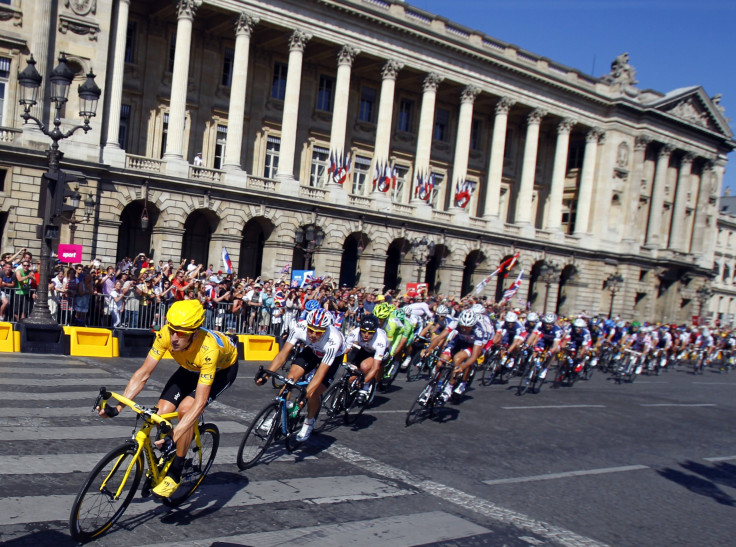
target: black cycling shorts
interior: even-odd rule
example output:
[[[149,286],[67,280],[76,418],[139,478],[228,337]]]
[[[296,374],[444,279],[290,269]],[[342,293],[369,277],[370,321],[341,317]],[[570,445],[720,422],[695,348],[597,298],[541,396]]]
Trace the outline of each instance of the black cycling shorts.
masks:
[[[306,348],[299,353],[293,361],[293,365],[296,365],[304,369],[304,375],[308,375],[318,367],[322,361],[322,358],[316,355],[311,348]],[[325,388],[330,386],[343,360],[343,354],[339,354],[334,360],[324,377],[321,383]]]
[[[170,402],[177,407],[184,397],[190,396],[194,398],[199,378],[199,373],[179,367],[169,379],[162,392],[160,398]],[[232,384],[237,376],[238,370],[238,361],[236,363],[225,369],[216,372],[207,402],[207,406],[213,401]]]
[[[356,366],[360,366],[364,360],[370,358],[374,358],[376,352],[372,350],[367,350],[363,348],[357,349],[354,348],[349,352],[348,357],[348,362],[355,364]]]

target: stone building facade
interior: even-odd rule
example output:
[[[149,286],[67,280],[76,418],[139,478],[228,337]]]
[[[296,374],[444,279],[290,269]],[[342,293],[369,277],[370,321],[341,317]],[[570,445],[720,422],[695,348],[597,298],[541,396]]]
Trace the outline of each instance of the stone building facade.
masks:
[[[614,60],[609,73],[596,78],[394,0],[37,0],[0,2],[0,82],[5,88],[0,134],[2,248],[40,248],[35,232],[40,177],[46,167],[47,137],[21,121],[15,80],[32,52],[42,75],[49,76],[61,51],[81,82],[91,68],[104,92],[91,130],[61,142],[64,169],[82,173],[88,182],[81,192],[94,198],[94,213],[88,218],[78,213],[61,231],[60,242],[82,243],[85,257],[109,262],[147,250],[162,260],[188,258],[219,265],[224,246],[239,273],[277,277],[286,265],[330,275],[348,285],[400,287],[417,280],[446,295],[467,294],[507,257],[521,253],[509,276],[491,281],[482,293],[496,299],[522,268],[525,278],[518,296],[532,307],[567,314],[582,310],[652,320],[685,321],[697,311],[696,290],[712,276],[718,219],[718,201],[727,154],[734,148],[733,134],[716,97],[695,86],[664,93],[639,89],[626,53]],[[75,124],[78,99],[72,91],[62,122],[65,127]],[[49,123],[47,76],[35,115]],[[329,170],[335,164],[348,174],[340,184]],[[309,246],[302,236],[322,232],[325,238]],[[614,273],[623,279],[619,287],[610,282]],[[150,220],[145,230],[140,222],[144,211]]]

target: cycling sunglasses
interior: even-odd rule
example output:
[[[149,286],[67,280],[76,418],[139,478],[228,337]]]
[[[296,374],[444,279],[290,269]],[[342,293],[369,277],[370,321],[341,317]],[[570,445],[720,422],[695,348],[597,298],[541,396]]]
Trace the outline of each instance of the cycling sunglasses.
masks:
[[[373,334],[377,331],[375,330],[370,330],[362,329],[361,327],[360,332],[363,334]]]
[[[192,335],[195,331],[196,330],[191,330],[181,329],[175,328],[170,325],[168,325],[168,327],[172,332],[177,334],[179,336],[187,336]]]

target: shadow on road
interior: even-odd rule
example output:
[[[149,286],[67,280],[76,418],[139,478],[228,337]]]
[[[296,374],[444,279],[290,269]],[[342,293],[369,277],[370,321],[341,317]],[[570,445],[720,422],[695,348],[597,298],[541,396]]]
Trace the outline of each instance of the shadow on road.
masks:
[[[710,498],[722,505],[736,507],[736,499],[724,491],[719,485],[736,488],[736,466],[721,463],[713,467],[691,461],[687,461],[680,466],[689,472],[684,472],[677,469],[667,468],[657,471],[661,476],[680,485],[696,494]]]

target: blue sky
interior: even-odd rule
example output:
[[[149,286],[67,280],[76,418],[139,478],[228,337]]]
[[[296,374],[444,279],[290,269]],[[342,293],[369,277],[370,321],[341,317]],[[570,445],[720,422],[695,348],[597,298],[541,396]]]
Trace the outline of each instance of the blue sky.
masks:
[[[610,71],[610,62],[621,53],[628,51],[631,65],[635,68],[639,88],[666,92],[682,87],[701,85],[710,96],[721,93],[726,116],[736,121],[736,69],[733,57],[736,51],[736,0],[450,0],[409,0],[408,4],[445,17],[453,21],[592,75],[600,76]],[[724,183],[736,195],[736,154],[731,153]]]

